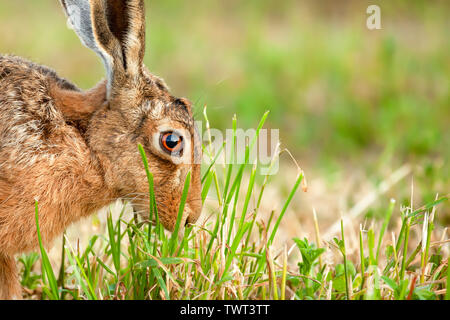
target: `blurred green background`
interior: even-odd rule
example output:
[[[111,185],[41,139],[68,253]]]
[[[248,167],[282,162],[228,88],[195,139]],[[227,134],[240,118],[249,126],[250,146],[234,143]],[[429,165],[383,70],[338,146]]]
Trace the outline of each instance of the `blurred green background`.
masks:
[[[449,193],[450,125],[449,77],[450,73],[450,1],[361,1],[229,0],[225,1],[213,0],[148,0],[148,41],[146,63],[151,71],[165,79],[175,95],[187,97],[195,103],[199,119],[204,105],[208,105],[208,114],[213,126],[223,129],[230,126],[232,115],[237,113],[240,127],[255,127],[264,111],[271,110],[267,127],[279,128],[283,144],[293,153],[303,166],[326,177],[336,170],[351,172],[355,168],[361,168],[376,179],[382,179],[381,168],[395,168],[408,161],[419,168],[416,173],[426,201],[434,197],[436,193]],[[103,68],[97,57],[81,45],[74,32],[67,28],[65,17],[57,0],[0,0],[0,52],[16,54],[52,67],[61,75],[73,81],[82,88],[89,88],[103,77]],[[366,26],[367,8],[372,3],[381,7],[382,30],[368,30]]]

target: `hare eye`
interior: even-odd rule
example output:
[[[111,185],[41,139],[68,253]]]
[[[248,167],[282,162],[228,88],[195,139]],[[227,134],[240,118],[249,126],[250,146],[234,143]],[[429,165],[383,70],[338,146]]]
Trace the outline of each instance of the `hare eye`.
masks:
[[[173,132],[167,132],[161,134],[160,143],[163,150],[171,155],[181,156],[182,155],[183,147],[183,137]]]

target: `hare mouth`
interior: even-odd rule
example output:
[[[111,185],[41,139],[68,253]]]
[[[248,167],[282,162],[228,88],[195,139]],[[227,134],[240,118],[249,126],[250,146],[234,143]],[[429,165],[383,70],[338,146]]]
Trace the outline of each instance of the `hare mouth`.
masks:
[[[177,216],[178,212],[168,213],[164,210],[158,208],[158,218],[159,222],[167,231],[172,232],[175,230],[177,220]],[[153,225],[156,225],[156,218],[153,214],[150,220],[150,211],[148,206],[144,206],[139,204],[133,204],[133,209],[134,215],[141,221],[139,222],[150,223]],[[180,222],[179,228],[180,232],[181,230],[192,222],[189,218],[190,215],[192,215],[192,212],[188,205],[186,205]]]

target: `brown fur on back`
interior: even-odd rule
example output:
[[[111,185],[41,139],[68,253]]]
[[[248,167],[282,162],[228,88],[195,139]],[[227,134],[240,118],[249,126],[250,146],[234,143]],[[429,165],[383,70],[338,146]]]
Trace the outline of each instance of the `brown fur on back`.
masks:
[[[49,75],[47,70],[16,57],[0,57],[0,213],[0,252],[11,254],[35,248],[37,239],[34,215],[34,199],[39,201],[40,212],[45,213],[40,216],[44,241],[50,241],[70,224],[91,212],[107,204],[112,195],[104,188],[101,171],[98,161],[92,156],[87,145],[77,129],[69,124],[58,106],[58,99],[49,95],[56,86],[61,90],[71,90],[74,95],[80,92],[65,81]],[[79,192],[73,193],[74,184],[80,188]]]

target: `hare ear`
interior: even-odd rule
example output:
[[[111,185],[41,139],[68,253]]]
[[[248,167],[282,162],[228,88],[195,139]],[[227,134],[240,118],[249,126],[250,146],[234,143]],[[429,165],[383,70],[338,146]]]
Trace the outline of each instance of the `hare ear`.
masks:
[[[107,71],[108,85],[108,98],[116,83],[125,76],[138,77],[141,73],[145,49],[145,17],[144,0],[60,0],[72,26],[84,45],[96,52],[102,59],[105,65]]]
[[[123,66],[128,75],[134,76],[142,74],[141,73],[145,52],[146,21],[144,0],[106,0],[106,14],[110,30],[119,41],[122,49],[123,59]]]

